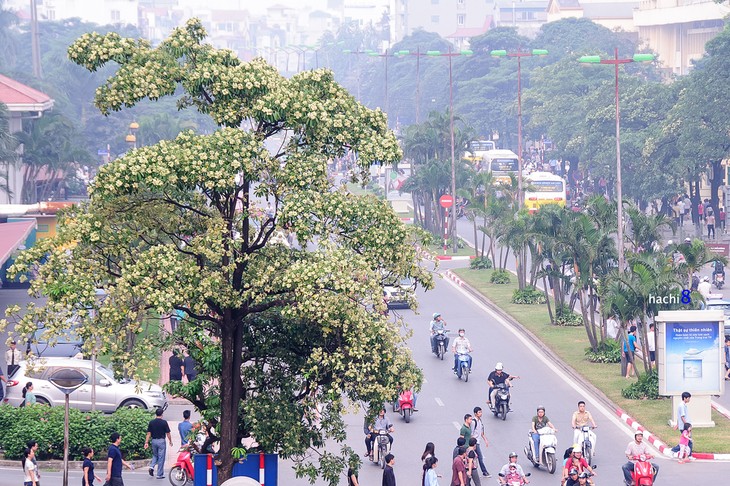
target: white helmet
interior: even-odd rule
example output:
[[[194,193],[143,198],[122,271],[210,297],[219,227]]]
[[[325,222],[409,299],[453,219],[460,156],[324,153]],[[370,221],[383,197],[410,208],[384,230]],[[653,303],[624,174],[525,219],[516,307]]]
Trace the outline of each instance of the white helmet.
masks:
[[[703,282],[709,282],[709,277],[705,276],[702,279]]]
[[[503,364],[501,362],[497,362],[495,366],[495,370],[503,370]]]
[[[673,240],[669,239],[671,240],[668,240],[668,245],[672,245],[673,244]]]

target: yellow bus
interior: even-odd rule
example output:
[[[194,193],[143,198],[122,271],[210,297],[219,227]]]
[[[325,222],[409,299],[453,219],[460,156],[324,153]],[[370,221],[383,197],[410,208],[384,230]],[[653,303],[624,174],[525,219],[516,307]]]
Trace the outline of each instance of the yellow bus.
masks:
[[[517,177],[519,164],[517,155],[513,152],[509,150],[499,149],[485,151],[483,158],[482,170],[486,171],[494,175],[495,184],[499,183],[510,184],[510,173]]]
[[[496,148],[495,142],[490,140],[474,140],[469,143],[467,151],[464,154],[463,158],[471,163],[477,169],[482,163],[484,154],[488,151]]]
[[[556,204],[562,207],[566,207],[566,186],[565,182],[560,176],[547,172],[535,172],[525,177],[525,207],[532,213],[536,212],[541,206],[549,204]]]

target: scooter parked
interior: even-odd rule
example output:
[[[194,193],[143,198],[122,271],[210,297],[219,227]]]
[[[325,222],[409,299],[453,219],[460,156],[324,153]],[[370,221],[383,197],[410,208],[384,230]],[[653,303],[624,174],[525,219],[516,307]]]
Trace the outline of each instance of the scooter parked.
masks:
[[[191,453],[197,453],[199,450],[197,443],[189,443],[182,446],[175,463],[169,472],[169,481],[174,486],[184,486],[189,483],[192,483],[194,479],[194,468],[192,460]],[[204,436],[198,436],[203,439],[204,441]]]
[[[539,447],[539,451],[534,451],[534,444],[531,433],[528,433],[528,444],[524,449],[525,454],[535,467],[542,465],[552,474],[556,471],[556,461],[557,439],[554,429],[550,427],[542,427],[536,431],[540,436]]]

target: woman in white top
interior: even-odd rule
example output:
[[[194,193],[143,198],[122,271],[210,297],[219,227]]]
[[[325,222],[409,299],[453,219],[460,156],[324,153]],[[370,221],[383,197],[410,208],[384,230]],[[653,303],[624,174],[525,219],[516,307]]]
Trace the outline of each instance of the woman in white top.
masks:
[[[24,486],[36,486],[37,482],[36,475],[36,467],[33,461],[35,455],[33,449],[26,448],[24,451],[23,456],[21,463],[23,467],[24,475]]]
[[[424,472],[422,486],[439,486],[438,477],[435,469],[438,463],[438,459],[436,457],[430,456],[425,461],[423,468]]]

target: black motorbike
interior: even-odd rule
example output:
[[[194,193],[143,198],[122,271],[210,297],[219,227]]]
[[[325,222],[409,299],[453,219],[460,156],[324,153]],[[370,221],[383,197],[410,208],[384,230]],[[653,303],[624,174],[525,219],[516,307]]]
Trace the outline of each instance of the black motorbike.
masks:
[[[441,330],[437,330],[434,338],[436,347],[436,353],[437,357],[443,360],[447,350],[447,346],[448,338],[445,330]]]
[[[495,403],[491,405],[491,410],[494,414],[494,416],[503,420],[506,420],[507,413],[510,411],[510,390],[506,383],[501,383],[496,386],[497,391],[495,395]]]

